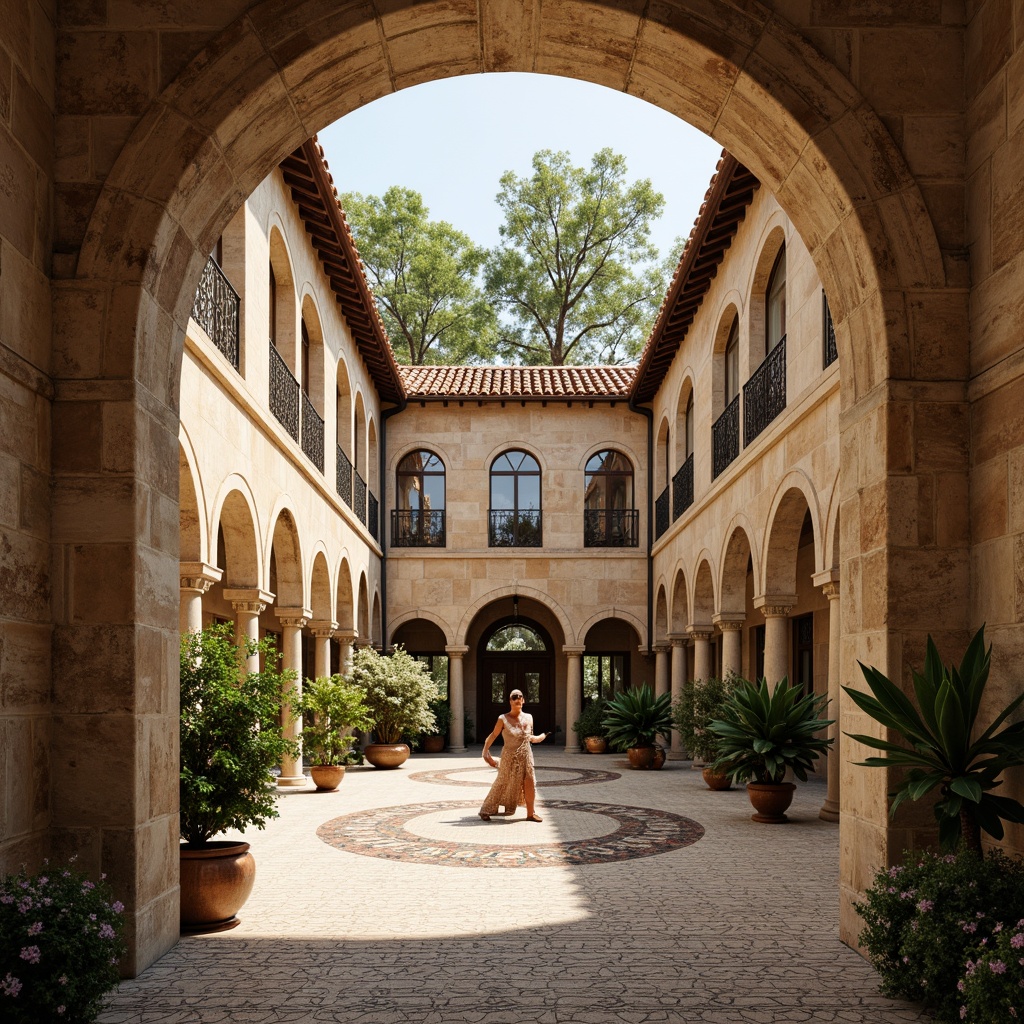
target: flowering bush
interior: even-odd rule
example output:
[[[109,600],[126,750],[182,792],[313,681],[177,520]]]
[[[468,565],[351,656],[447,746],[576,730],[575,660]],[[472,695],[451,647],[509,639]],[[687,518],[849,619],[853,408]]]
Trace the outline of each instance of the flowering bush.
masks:
[[[104,995],[118,985],[118,962],[124,953],[122,904],[114,900],[110,888],[102,879],[98,885],[83,875],[69,868],[50,868],[47,864],[39,875],[29,876],[26,872],[0,880],[0,1018],[8,1024],[38,1024],[43,1021],[93,1022],[100,1011]]]
[[[960,1021],[963,1001],[958,985],[968,961],[978,957],[1001,927],[998,921],[1024,919],[1024,864],[996,852],[985,859],[963,848],[954,855],[908,854],[902,864],[879,873],[857,909],[866,925],[859,938],[881,978],[881,989],[885,994],[920,1001],[933,1008],[939,1021]],[[978,1017],[978,1022],[1007,1019]]]
[[[422,733],[432,733],[437,726],[430,704],[440,697],[439,687],[423,664],[412,657],[399,645],[390,656],[382,656],[369,647],[360,648],[353,657],[349,680],[364,691],[366,703],[379,743],[399,743],[403,734],[412,736]]]
[[[1003,1021],[1024,1020],[1024,919],[1020,919],[1015,926],[1006,928],[997,923],[992,929],[993,935],[980,946],[975,957],[967,960],[963,977],[957,985],[962,998],[959,1017],[970,1024],[986,1024],[991,1021]]]

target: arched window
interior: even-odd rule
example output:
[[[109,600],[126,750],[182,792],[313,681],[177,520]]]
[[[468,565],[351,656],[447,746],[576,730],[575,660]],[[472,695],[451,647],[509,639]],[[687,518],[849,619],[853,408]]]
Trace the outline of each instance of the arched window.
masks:
[[[634,481],[632,464],[622,453],[612,450],[597,452],[588,460],[585,469],[584,547],[620,546],[636,546],[638,541],[637,513],[634,507]]]
[[[301,322],[301,344],[300,367],[300,382],[303,393],[308,397],[310,393],[310,355],[311,345],[309,332],[304,317]]]
[[[769,279],[766,294],[766,354],[771,352],[786,336],[786,255],[784,246],[778,254]]]
[[[504,626],[496,630],[487,641],[486,648],[488,652],[522,651],[543,652],[547,650],[547,646],[543,638],[537,631],[527,624],[519,623]]]
[[[685,452],[687,459],[693,454],[694,448],[694,407],[693,392],[691,390],[688,396],[685,411]]]
[[[729,405],[739,394],[739,331],[738,318],[734,318],[726,345],[724,361],[725,406]]]
[[[271,343],[276,349],[278,345],[277,332],[277,320],[278,316],[277,307],[277,283],[272,263],[269,263],[269,337]]]
[[[489,546],[541,546],[542,540],[540,469],[538,463],[528,452],[512,449],[498,457],[491,466],[490,483]]]
[[[397,547],[410,546],[445,546],[445,466],[438,456],[427,450],[409,452],[399,463],[396,473],[396,507],[392,514],[392,545]]]

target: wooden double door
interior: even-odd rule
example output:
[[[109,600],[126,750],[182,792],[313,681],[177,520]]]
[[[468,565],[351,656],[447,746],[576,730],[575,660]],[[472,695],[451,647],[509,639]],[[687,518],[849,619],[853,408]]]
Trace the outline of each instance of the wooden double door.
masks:
[[[498,716],[509,710],[509,694],[517,689],[523,692],[525,699],[523,710],[533,716],[535,733],[551,731],[555,725],[554,716],[555,709],[553,659],[550,653],[523,653],[484,654],[480,657],[478,694],[479,730],[478,740],[483,739],[493,728]]]

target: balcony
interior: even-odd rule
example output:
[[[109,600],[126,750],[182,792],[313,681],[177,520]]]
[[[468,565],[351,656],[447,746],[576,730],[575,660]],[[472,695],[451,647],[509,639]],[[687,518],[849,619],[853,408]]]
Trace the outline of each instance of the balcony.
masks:
[[[517,512],[510,510],[490,510],[489,515],[489,547],[542,547],[542,516],[540,510],[521,510]]]
[[[365,482],[358,472],[354,470],[353,475],[353,503],[351,507],[361,522],[366,526],[367,520],[367,487]]]
[[[446,547],[446,521],[445,510],[396,509],[391,511],[391,547]]]
[[[298,443],[300,436],[300,403],[301,387],[275,346],[270,342],[269,388],[269,402],[271,411],[294,440]]]
[[[656,500],[655,509],[655,539],[659,538],[668,528],[670,522],[669,517],[669,487],[667,486]]]
[[[637,547],[639,542],[638,533],[638,509],[585,509],[584,514],[584,547]]]
[[[729,404],[712,426],[712,445],[713,479],[720,475],[739,456],[739,394]]]
[[[352,489],[353,470],[351,462],[339,444],[336,454],[336,489],[338,494],[346,504],[351,508],[353,504]]]
[[[765,358],[743,388],[744,448],[752,443],[759,435],[786,407],[786,340],[785,335],[776,346]]]
[[[380,524],[379,505],[378,500],[372,492],[368,492],[367,528],[375,541],[379,540]]]
[[[694,457],[692,452],[673,477],[672,487],[673,509],[673,522],[677,519],[693,504],[694,496]]]
[[[191,317],[206,333],[216,347],[237,371],[240,365],[239,352],[239,296],[215,260],[211,256],[204,269],[194,299]]]
[[[302,417],[301,444],[303,451],[320,472],[324,473],[325,455],[325,440],[324,421],[319,415],[307,396],[303,394],[301,399]]]

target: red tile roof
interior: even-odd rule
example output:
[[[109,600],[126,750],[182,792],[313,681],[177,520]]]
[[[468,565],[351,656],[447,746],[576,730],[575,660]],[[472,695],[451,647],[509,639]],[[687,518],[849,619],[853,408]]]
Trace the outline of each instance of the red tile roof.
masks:
[[[401,366],[400,372],[406,393],[410,399],[444,397],[484,399],[562,399],[610,398],[624,400],[628,398],[635,373],[635,366],[544,366],[532,367],[510,366],[437,366]]]

